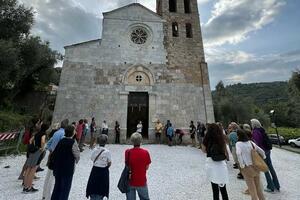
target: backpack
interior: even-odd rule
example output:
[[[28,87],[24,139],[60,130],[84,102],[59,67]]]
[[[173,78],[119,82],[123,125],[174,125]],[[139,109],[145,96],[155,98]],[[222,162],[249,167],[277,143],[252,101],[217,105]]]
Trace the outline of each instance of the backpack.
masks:
[[[264,144],[267,149],[267,150],[271,150],[272,148],[272,143],[267,133],[264,132],[263,135],[263,140]]]

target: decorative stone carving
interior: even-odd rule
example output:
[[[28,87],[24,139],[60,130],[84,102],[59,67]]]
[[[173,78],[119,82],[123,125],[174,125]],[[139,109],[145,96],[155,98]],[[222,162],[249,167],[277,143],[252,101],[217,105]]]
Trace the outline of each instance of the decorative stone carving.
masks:
[[[146,86],[150,86],[154,84],[154,79],[152,74],[150,70],[145,67],[138,65],[140,66],[135,66],[131,68],[126,72],[124,81],[122,82],[126,85],[135,85]]]

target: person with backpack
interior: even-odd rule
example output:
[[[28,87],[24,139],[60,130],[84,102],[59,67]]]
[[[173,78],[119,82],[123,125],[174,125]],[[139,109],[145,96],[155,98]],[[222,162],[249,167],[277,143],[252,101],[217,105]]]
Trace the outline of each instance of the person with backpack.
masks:
[[[265,161],[269,169],[269,171],[265,173],[265,175],[267,182],[267,186],[265,189],[266,192],[271,192],[272,194],[275,190],[279,192],[280,190],[280,184],[275,170],[272,164],[271,155],[272,144],[267,134],[258,119],[251,119],[250,122],[251,122],[252,132],[252,140],[261,148],[265,151],[266,157]]]
[[[168,128],[167,129],[168,144],[170,146],[172,146],[172,143],[174,135],[174,128],[173,128],[171,123],[170,123]]]
[[[30,122],[25,129],[25,132],[23,138],[23,144],[26,145],[26,160],[22,168],[22,170],[19,176],[18,180],[23,180],[25,171],[26,169],[26,164],[27,160],[29,157],[28,146],[30,142],[30,140],[40,129],[43,122],[39,119],[37,118],[33,118]]]
[[[42,124],[39,132],[34,135],[30,140],[28,147],[29,156],[25,164],[26,168],[23,183],[23,193],[31,193],[39,191],[33,187],[33,180],[37,169],[39,165],[43,158],[44,149],[46,142],[46,130],[50,127],[46,124]]]

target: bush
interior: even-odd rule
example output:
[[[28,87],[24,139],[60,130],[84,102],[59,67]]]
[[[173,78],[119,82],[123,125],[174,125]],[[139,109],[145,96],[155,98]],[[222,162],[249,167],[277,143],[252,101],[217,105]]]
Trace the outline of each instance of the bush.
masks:
[[[295,128],[281,127],[277,127],[279,135],[282,135],[286,140],[293,139],[300,137],[300,128]],[[276,134],[276,130],[275,129],[270,127],[269,129],[268,127],[268,133],[271,134]]]
[[[21,115],[16,113],[10,112],[0,111],[0,131],[5,131],[13,129],[17,129],[23,127],[28,122],[31,117],[32,116],[25,115]]]

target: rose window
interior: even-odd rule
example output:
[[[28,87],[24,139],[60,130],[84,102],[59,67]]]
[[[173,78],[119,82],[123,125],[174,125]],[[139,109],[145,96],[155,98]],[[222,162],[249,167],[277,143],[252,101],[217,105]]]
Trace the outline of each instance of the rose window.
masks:
[[[147,40],[148,36],[148,35],[145,29],[140,27],[139,27],[137,28],[136,28],[132,31],[131,36],[131,41],[135,43],[136,44],[145,44]]]

